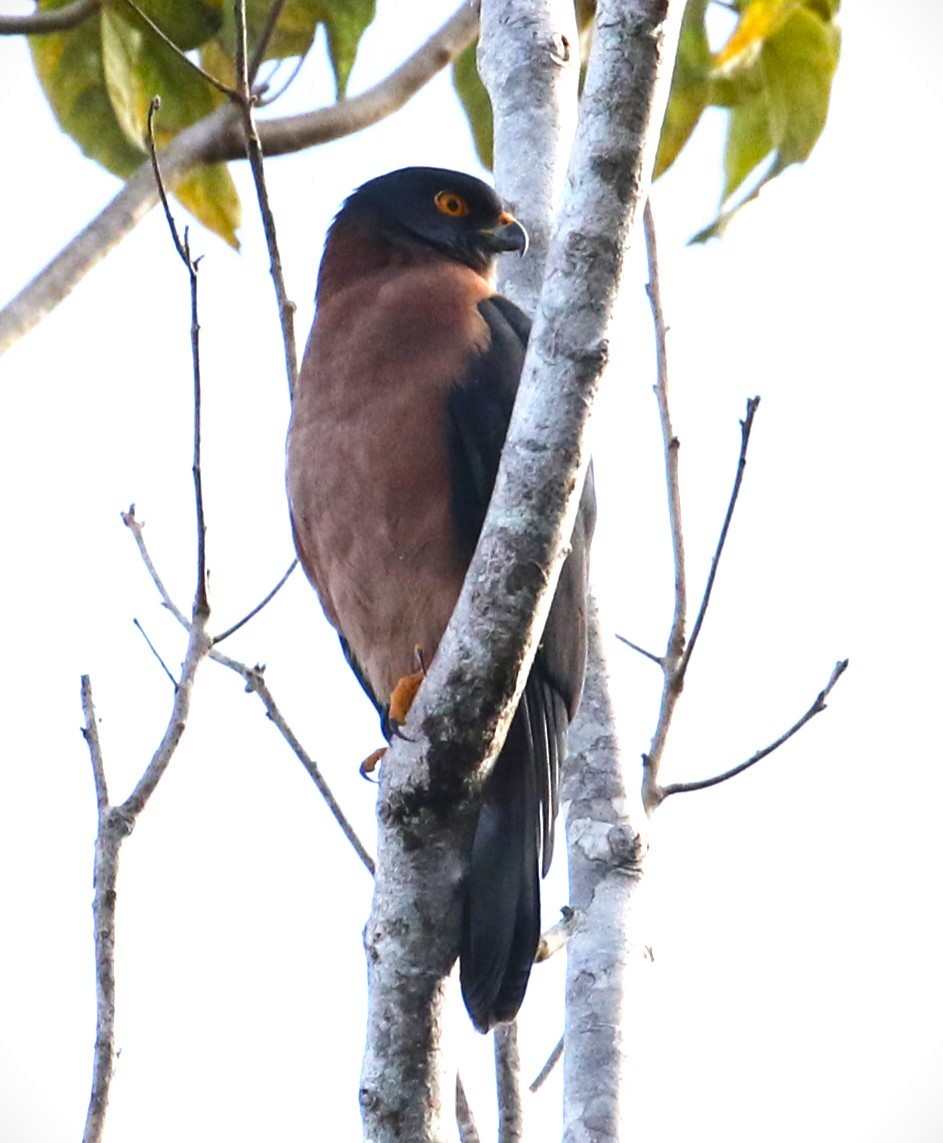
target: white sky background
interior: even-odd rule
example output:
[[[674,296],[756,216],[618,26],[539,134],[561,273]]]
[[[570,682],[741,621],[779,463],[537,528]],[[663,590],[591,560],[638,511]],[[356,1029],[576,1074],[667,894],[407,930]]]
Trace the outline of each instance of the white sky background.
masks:
[[[830,123],[810,163],[770,186],[718,244],[688,249],[683,241],[711,217],[720,180],[717,124],[704,130],[655,192],[693,597],[703,580],[732,479],[746,397],[762,395],[744,488],[712,606],[673,727],[664,779],[706,777],[770,741],[807,707],[840,656],[852,661],[826,712],[778,753],[730,785],[666,803],[653,821],[645,899],[653,961],[626,1030],[634,1062],[625,1101],[626,1137],[650,1143],[696,1138],[707,1143],[933,1143],[943,1138],[943,980],[939,614],[939,136],[943,95],[937,59],[943,20],[935,0],[895,4],[848,0]],[[193,556],[187,279],[156,211],[59,308],[0,362],[0,505],[3,539],[0,769],[0,1141],[50,1143],[78,1139],[86,1107],[95,1022],[90,901],[95,797],[80,727],[79,674],[92,674],[113,799],[123,798],[147,762],[170,712],[171,688],[131,621],[136,616],[171,665],[185,644],[146,576],[118,513],[134,500],[154,557],[176,599],[190,606]],[[301,768],[237,677],[210,662],[202,668],[183,745],[122,853],[118,910],[118,1065],[107,1137],[113,1142],[359,1138],[357,1091],[364,1010],[361,934],[372,888]],[[288,401],[267,260],[245,170],[236,170],[246,213],[241,256],[193,226],[200,267],[209,560],[215,629],[230,625],[272,586],[292,557],[281,473]],[[613,628],[660,651],[670,615],[671,587],[648,315],[636,257],[612,339],[618,348],[595,431],[601,521],[594,568]],[[359,136],[268,164],[269,180],[300,338],[308,328],[323,232],[343,196],[367,177],[409,162],[478,169],[448,79],[442,75],[397,116]],[[372,848],[374,789],[357,776],[357,762],[380,741],[375,718],[345,666],[309,586],[300,575],[226,650],[266,664],[273,693]],[[10,296],[112,197],[118,185],[59,134],[33,80],[23,43],[0,40],[4,174],[0,181],[0,300]],[[452,0],[428,0],[398,19],[388,1],[365,38],[350,90],[363,90],[449,14]],[[615,661],[629,764],[648,746],[660,687],[656,669],[626,649]],[[536,971],[523,1015],[524,1072],[534,1075],[561,1031],[561,961]],[[481,1126],[491,1122],[490,1043],[472,1033],[456,1005],[457,1046]],[[534,1139],[558,1133],[559,1075],[533,1104]],[[277,110],[315,106],[331,97],[320,63]],[[559,860],[544,897],[548,922],[565,898]]]

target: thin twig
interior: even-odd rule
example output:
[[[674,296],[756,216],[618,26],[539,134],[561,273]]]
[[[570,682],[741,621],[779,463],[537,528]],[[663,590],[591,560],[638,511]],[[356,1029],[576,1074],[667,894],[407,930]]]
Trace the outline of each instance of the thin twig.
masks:
[[[209,639],[209,658],[241,676],[245,682],[247,693],[256,693],[262,702],[267,715],[289,745],[311,778],[342,831],[369,872],[374,873],[374,863],[340,806],[318,766],[301,744],[279,709],[264,679],[263,667],[248,665],[225,654],[212,645],[219,640]],[[141,558],[166,608],[186,630],[190,630],[191,624],[170,596],[149,553],[143,534],[143,524],[136,519],[133,504],[128,512],[122,514],[122,519],[132,533]]]
[[[663,314],[654,217],[649,199],[646,203],[643,215],[649,278],[646,289],[653,317],[657,368],[655,390],[663,444],[663,456],[674,572],[674,609],[665,652],[658,661],[663,673],[663,687],[657,720],[643,773],[643,802],[648,810],[655,804],[658,771],[673,713],[683,687],[684,673],[681,667],[684,649],[687,600],[685,557],[681,514],[678,454],[680,446],[672,425],[668,393],[667,327]]]
[[[141,812],[154,791],[173,755],[185,728],[188,716],[193,684],[197,669],[210,650],[210,642],[205,630],[205,618],[195,613],[191,626],[189,642],[176,690],[172,712],[163,736],[148,765],[132,792],[119,809],[130,818],[135,818]]]
[[[459,1135],[460,1143],[480,1143],[480,1138],[460,1074],[456,1076],[456,1118]]]
[[[719,563],[725,544],[730,525],[736,506],[742,484],[751,432],[756,411],[760,403],[760,397],[756,396],[747,400],[746,417],[740,422],[741,430],[741,443],[736,474],[727,509],[714,554],[702,599],[689,641],[681,660],[679,668],[683,676],[686,670],[701,630],[713,589]]]
[[[299,561],[296,557],[276,584],[258,604],[249,611],[246,615],[220,634],[213,637],[212,644],[216,646],[247,624],[250,620],[260,613],[282,588],[297,566]]]
[[[85,723],[82,733],[88,746],[93,772],[94,785],[99,816],[109,809],[108,787],[104,768],[103,755],[98,728],[98,722],[94,706],[90,678],[87,674],[81,677],[81,702]]]
[[[253,89],[255,94],[256,107],[263,108],[270,106],[279,100],[293,84],[308,57],[308,53],[296,58],[291,69],[283,83],[275,91],[271,90],[271,85],[277,74],[278,68],[273,69],[265,83],[255,85]]]
[[[201,378],[200,329],[198,309],[198,280],[197,275],[200,259],[192,257],[189,242],[189,232],[186,228],[181,239],[171,211],[158,160],[153,128],[154,117],[160,106],[160,99],[155,96],[149,107],[147,123],[147,139],[154,176],[174,245],[188,272],[190,291],[191,315],[190,331],[193,385],[192,480],[193,478],[197,537],[196,551],[197,563],[197,577],[194,614],[205,620],[209,615],[206,562],[206,533],[201,460],[202,438],[202,387]]]
[[[76,27],[99,9],[102,0],[74,0],[74,2],[55,9],[49,9],[23,15],[0,15],[0,35],[39,35],[70,30]]]
[[[664,657],[655,654],[642,647],[626,637],[616,632],[615,638],[641,655],[655,663],[660,667],[664,667]]]
[[[541,1070],[529,1086],[530,1093],[536,1093],[539,1089],[546,1081],[559,1061],[562,1057],[564,1048],[564,1037],[561,1036]]]
[[[179,680],[174,682],[174,697],[169,720],[157,748],[128,798],[119,806],[110,808],[90,684],[87,676],[82,679],[82,702],[86,723],[84,732],[92,760],[98,810],[98,827],[95,850],[93,911],[96,972],[96,1034],[91,1091],[82,1143],[101,1143],[115,1059],[115,918],[118,859],[122,841],[129,834],[170,763],[187,725],[194,682],[198,668],[212,648],[206,629],[209,612],[206,589],[205,529],[200,462],[201,452],[201,397],[197,276],[197,262],[191,257],[187,231],[181,240],[169,208],[157,160],[152,121],[160,102],[154,99],[149,109],[147,131],[154,176],[165,211],[173,243],[189,273],[191,304],[191,344],[193,359],[193,472],[197,522],[196,587],[189,621],[174,605],[148,555],[133,506],[121,517],[135,536],[140,551],[164,602],[188,630],[188,644]],[[174,678],[139,624],[134,620],[169,676]]]
[[[213,649],[209,656],[215,661],[241,675],[246,683],[246,692],[258,694],[270,720],[277,728],[311,778],[341,830],[366,868],[372,875],[375,871],[375,863],[356,833],[326,781],[318,765],[306,751],[281,713],[263,677],[263,667],[251,667]]]
[[[123,2],[177,58],[215,89],[230,98],[236,99],[238,94],[202,67],[178,46],[133,0],[123,0]]]
[[[290,399],[294,393],[298,370],[297,351],[294,328],[295,304],[288,299],[277,241],[274,216],[270,205],[264,173],[263,153],[252,109],[251,78],[247,56],[245,0],[235,0],[236,34],[236,72],[241,102],[247,155],[252,173],[270,261],[270,273],[273,280],[280,319]]]
[[[681,511],[678,455],[680,443],[673,429],[668,400],[667,330],[662,307],[656,231],[651,201],[647,198],[644,209],[644,228],[648,258],[649,280],[646,289],[652,311],[655,330],[657,377],[655,389],[662,431],[670,532],[674,568],[675,590],[674,610],[665,659],[673,661],[683,652],[687,602],[685,558]]]
[[[160,576],[151,558],[143,537],[143,523],[137,519],[135,512],[135,505],[131,504],[127,512],[121,512],[122,521],[132,534],[145,567],[161,598],[163,605],[186,630],[189,626],[189,620],[175,604]]]
[[[496,1025],[493,1036],[499,1122],[498,1143],[523,1143],[523,1111],[520,1082],[520,1061],[517,1025],[516,1021]]]
[[[142,626],[138,619],[134,618],[133,623],[144,639],[148,647],[160,665],[171,682],[175,690],[178,685],[175,677]]]
[[[266,21],[247,67],[247,79],[249,88],[254,86],[258,71],[264,59],[264,56],[275,30],[286,0],[274,0],[266,16]]]
[[[660,788],[661,801],[674,794],[703,790],[729,780],[746,770],[772,753],[781,746],[814,717],[826,709],[826,698],[849,665],[849,660],[845,659],[837,663],[826,686],[820,691],[807,711],[786,731],[766,747],[758,751],[745,761],[719,774],[707,779],[683,783],[674,783]]]
[[[741,443],[735,480],[690,638],[685,646],[685,628],[687,608],[687,583],[681,511],[678,459],[679,443],[672,426],[668,396],[667,327],[662,306],[654,215],[649,201],[645,205],[644,224],[649,274],[647,290],[653,317],[656,347],[657,375],[655,390],[662,433],[669,522],[674,566],[674,610],[665,653],[659,659],[622,637],[618,638],[660,664],[663,675],[662,697],[649,751],[643,755],[643,803],[649,813],[663,800],[664,794],[657,780],[674,709],[683,689],[687,670],[708,609],[720,560],[740,493],[751,431],[759,397],[748,400],[746,418],[741,422]]]

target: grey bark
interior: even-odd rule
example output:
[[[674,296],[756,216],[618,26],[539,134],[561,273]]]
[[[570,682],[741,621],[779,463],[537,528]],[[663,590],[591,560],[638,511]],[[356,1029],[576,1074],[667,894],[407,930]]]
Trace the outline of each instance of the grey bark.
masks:
[[[458,946],[460,852],[470,833],[475,794],[499,749],[549,609],[588,464],[585,433],[607,351],[606,333],[631,224],[649,182],[645,135],[653,121],[653,90],[663,57],[668,0],[646,3],[602,3],[563,208],[548,252],[547,270],[517,401],[489,513],[456,610],[405,726],[406,740],[397,741],[385,759],[381,774],[378,880],[366,939],[369,983],[367,1046],[361,1092],[366,1138],[377,1143],[445,1139],[443,1064],[439,1051],[445,978]],[[607,879],[608,865],[592,891],[594,901],[620,895],[624,875]],[[606,1132],[615,1121],[613,1113],[594,1115]]]

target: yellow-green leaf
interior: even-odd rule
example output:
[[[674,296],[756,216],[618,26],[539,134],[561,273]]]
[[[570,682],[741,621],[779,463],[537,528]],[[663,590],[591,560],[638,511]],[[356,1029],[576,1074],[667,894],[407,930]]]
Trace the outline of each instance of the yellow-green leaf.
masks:
[[[718,68],[722,68],[738,58],[761,49],[766,41],[796,9],[802,5],[803,0],[749,0],[742,10],[735,28],[727,42],[717,55],[715,62]]]
[[[241,223],[241,205],[235,186],[227,168],[223,165],[212,165],[193,172],[174,187],[174,195],[202,224],[215,233],[235,249],[240,248],[236,233]]]
[[[705,23],[707,0],[688,0],[682,25],[669,98],[654,166],[653,178],[658,178],[671,166],[690,137],[709,101],[711,90],[710,82],[711,56]]]
[[[764,46],[763,59],[768,91],[770,135],[778,150],[777,165],[779,169],[807,159],[826,122],[832,81],[839,59],[840,35],[836,27],[808,8],[799,8],[786,20]]]
[[[486,89],[479,76],[476,59],[477,41],[470,46],[455,59],[452,70],[453,85],[466,113],[478,157],[483,166],[491,170],[493,163],[493,116],[491,103]]]
[[[161,144],[185,127],[208,115],[224,97],[189,66],[181,56],[165,43],[132,12],[128,18],[123,11],[105,7],[101,13],[102,59],[106,85],[116,118],[130,141],[144,149],[149,105],[156,95],[161,98],[161,110],[155,121],[155,137]]]
[[[725,178],[721,201],[726,201],[751,173],[773,151],[773,141],[770,134],[768,108],[765,97],[749,100],[731,109],[728,120],[727,133],[724,155],[724,170]]]
[[[93,16],[69,31],[52,33],[30,38],[30,46],[37,77],[59,125],[79,146],[85,155],[120,177],[127,177],[139,166],[143,158],[140,148],[132,144],[115,115],[106,87],[103,68],[99,16]],[[47,10],[60,7],[68,0],[41,0],[40,9]]]
[[[157,25],[166,36],[181,50],[188,51],[203,45],[219,32],[223,22],[223,0],[143,0],[135,0],[136,6]],[[112,0],[113,5],[127,14],[129,10],[118,0]],[[230,0],[224,1],[231,5]]]
[[[692,240],[701,241],[720,235],[737,212],[756,198],[763,186],[792,164],[806,161],[819,137],[827,119],[832,82],[838,62],[841,36],[832,18],[838,11],[838,0],[750,0],[744,6],[736,30],[716,58],[719,65],[713,78],[712,101],[730,109],[724,156],[724,205],[766,158],[772,161],[741,202],[727,208]]]
[[[365,30],[375,17],[375,0],[330,0],[322,5],[324,13],[321,19],[327,29],[329,52],[335,76],[338,99],[345,98],[347,84],[355,59],[360,40]]]

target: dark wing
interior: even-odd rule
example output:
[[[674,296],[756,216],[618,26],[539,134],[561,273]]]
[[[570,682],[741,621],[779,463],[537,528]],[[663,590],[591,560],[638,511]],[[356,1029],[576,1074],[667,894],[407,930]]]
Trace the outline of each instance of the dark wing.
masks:
[[[500,295],[480,302],[478,309],[489,328],[490,342],[488,351],[473,356],[464,378],[450,393],[448,403],[451,430],[450,455],[454,516],[461,545],[470,559],[478,539],[491,496],[520,378],[530,325],[528,317],[512,303]]]
[[[541,644],[505,744],[486,787],[471,856],[461,958],[462,990],[472,1020],[481,1031],[516,1014],[523,997],[540,933],[539,873],[547,870],[552,854],[560,769],[563,760],[568,723],[578,703],[585,665],[586,623],[586,558],[592,523],[592,488],[589,480],[574,535],[574,548],[566,561]],[[493,487],[522,368],[530,324],[525,314],[504,297],[495,296],[478,305],[491,333],[490,349],[474,358],[464,379],[449,396],[453,503],[459,538],[470,556],[479,535]]]

